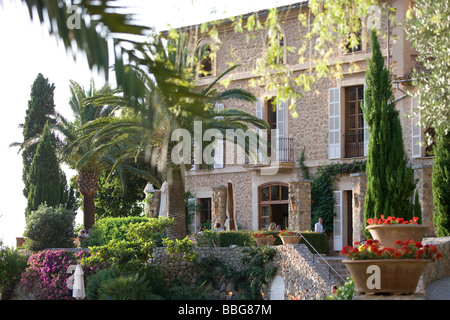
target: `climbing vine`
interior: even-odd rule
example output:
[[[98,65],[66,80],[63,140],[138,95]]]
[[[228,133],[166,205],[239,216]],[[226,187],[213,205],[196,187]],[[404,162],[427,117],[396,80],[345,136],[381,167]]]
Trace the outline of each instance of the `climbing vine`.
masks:
[[[336,181],[338,180],[338,175],[355,173],[365,171],[366,165],[366,161],[354,161],[350,163],[334,163],[324,166],[319,167],[315,175],[311,176],[308,169],[304,163],[304,150],[298,162],[304,178],[312,179],[311,188],[311,202],[312,226],[318,221],[319,217],[323,217],[324,228],[328,231],[333,231],[333,223],[335,199],[334,194]]]

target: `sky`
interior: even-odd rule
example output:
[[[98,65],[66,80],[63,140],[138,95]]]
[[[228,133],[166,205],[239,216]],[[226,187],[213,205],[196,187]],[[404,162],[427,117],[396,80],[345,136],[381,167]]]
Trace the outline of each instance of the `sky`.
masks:
[[[90,79],[94,79],[96,87],[101,87],[105,82],[103,77],[90,70],[84,56],[78,55],[75,61],[71,54],[67,53],[61,41],[49,35],[45,26],[30,20],[27,8],[22,4],[23,0],[0,0],[0,106],[2,110],[0,117],[0,238],[6,246],[15,247],[17,237],[23,236],[25,228],[25,215],[26,199],[23,195],[22,168],[22,158],[17,149],[8,147],[12,142],[22,142],[22,129],[18,126],[24,121],[32,84],[40,72],[55,86],[54,98],[55,109],[69,119],[73,116],[67,102],[70,100],[69,80],[74,80],[88,89]],[[144,24],[160,30],[205,22],[297,2],[290,0],[228,0],[224,1],[214,0],[123,0],[131,8],[132,12],[138,13],[138,18]],[[75,223],[82,223],[82,213],[78,213]],[[76,172],[66,169],[69,178]]]

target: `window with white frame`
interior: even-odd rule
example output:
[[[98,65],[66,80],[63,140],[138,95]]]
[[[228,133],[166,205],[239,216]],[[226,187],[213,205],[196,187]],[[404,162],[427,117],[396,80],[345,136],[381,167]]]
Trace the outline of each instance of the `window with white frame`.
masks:
[[[328,113],[328,151],[329,159],[334,159],[360,157],[366,156],[368,151],[369,131],[363,115],[364,95],[364,85],[357,86],[329,88]],[[342,101],[343,107],[340,106]]]

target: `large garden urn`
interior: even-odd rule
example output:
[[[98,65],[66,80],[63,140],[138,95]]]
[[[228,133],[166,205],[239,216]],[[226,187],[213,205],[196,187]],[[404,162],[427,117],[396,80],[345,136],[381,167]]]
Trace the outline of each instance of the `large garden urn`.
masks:
[[[276,238],[274,237],[255,237],[256,242],[258,246],[262,246],[266,245],[269,246],[273,246],[276,240]]]
[[[439,259],[441,255],[435,245],[422,245],[422,242],[411,240],[402,242],[402,248],[385,247],[377,240],[369,239],[365,243],[355,247],[345,246],[340,253],[348,259],[342,261],[348,269],[351,275],[355,285],[356,293],[404,294],[411,294],[415,292],[418,282],[428,263]]]
[[[301,234],[295,231],[282,230],[278,235],[282,241],[283,245],[290,244],[299,244],[301,237],[302,237]]]
[[[427,231],[428,231],[429,227],[425,225],[411,224],[380,224],[376,225],[371,225],[367,226],[367,230],[371,233],[372,238],[379,241],[383,247],[389,247],[394,248],[400,246],[395,244],[398,239],[399,240],[404,241],[408,240],[412,240],[421,242]]]
[[[342,260],[348,269],[354,281],[356,294],[393,294],[397,295],[406,294],[411,294],[415,292],[419,280],[428,263],[433,260],[409,259],[376,259],[372,260]]]
[[[283,244],[285,245],[288,244],[299,244],[300,240],[301,240],[301,236],[299,235],[295,235],[297,236],[280,236],[281,239]]]

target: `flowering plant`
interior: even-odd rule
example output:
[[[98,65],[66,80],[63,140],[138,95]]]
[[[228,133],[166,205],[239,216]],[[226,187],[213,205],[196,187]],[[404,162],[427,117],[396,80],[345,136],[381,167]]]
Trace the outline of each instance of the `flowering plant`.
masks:
[[[274,236],[270,234],[254,234],[254,237],[257,238],[274,238]]]
[[[67,286],[67,280],[72,275],[67,273],[67,268],[71,265],[75,265],[90,253],[83,251],[76,253],[65,250],[44,250],[32,255],[28,260],[28,266],[26,270],[22,275],[22,280],[25,286],[25,293],[36,290],[36,295],[35,299],[40,300],[72,300],[72,292]],[[93,267],[83,266],[84,276],[88,277],[97,271],[98,267]]]
[[[352,260],[386,259],[425,259],[438,260],[442,256],[437,250],[436,246],[432,245],[422,245],[420,241],[408,240],[404,241],[400,240],[396,240],[396,245],[401,245],[401,248],[396,248],[382,247],[379,242],[380,241],[370,239],[360,246],[359,242],[355,242],[355,245],[359,245],[358,247],[347,246],[342,249],[341,254]]]
[[[379,225],[383,224],[387,225],[398,224],[419,224],[416,222],[420,219],[418,217],[414,217],[414,218],[410,220],[406,220],[403,218],[394,217],[388,216],[387,219],[384,219],[384,215],[381,215],[380,218],[373,218],[367,219],[367,223],[370,225]]]
[[[295,231],[281,230],[281,232],[277,235],[280,236],[297,236],[300,235],[296,232]]]

